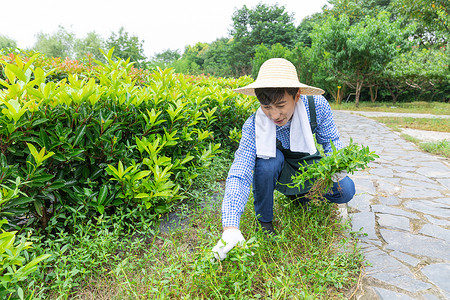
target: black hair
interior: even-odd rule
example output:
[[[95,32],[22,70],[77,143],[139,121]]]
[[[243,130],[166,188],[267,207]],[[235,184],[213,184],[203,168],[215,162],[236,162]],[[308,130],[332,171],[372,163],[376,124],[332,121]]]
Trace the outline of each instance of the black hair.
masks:
[[[256,88],[255,91],[256,96],[259,101],[261,105],[269,105],[274,104],[278,101],[284,97],[285,93],[286,92],[294,98],[298,92],[299,88]]]

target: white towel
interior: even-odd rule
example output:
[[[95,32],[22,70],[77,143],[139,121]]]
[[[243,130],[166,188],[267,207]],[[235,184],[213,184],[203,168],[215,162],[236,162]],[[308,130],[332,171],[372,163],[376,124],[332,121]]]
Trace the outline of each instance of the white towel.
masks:
[[[315,146],[314,141],[305,107],[301,100],[296,103],[296,104],[290,127],[290,150],[294,152],[301,152],[313,154],[317,151]],[[256,113],[255,120],[255,133],[257,157],[260,158],[267,159],[276,157],[276,124],[265,115],[261,108],[259,108]]]

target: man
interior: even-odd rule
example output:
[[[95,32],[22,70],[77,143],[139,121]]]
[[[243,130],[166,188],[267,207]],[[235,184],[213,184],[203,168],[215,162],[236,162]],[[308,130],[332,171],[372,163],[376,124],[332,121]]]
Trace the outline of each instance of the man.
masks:
[[[250,186],[253,184],[255,214],[264,231],[268,234],[274,234],[272,222],[273,216],[273,198],[275,189],[302,202],[307,200],[303,197],[310,187],[294,188],[287,187],[292,175],[298,171],[298,164],[303,162],[310,163],[321,158],[314,144],[313,129],[318,143],[323,146],[325,153],[332,152],[330,139],[338,150],[343,147],[339,139],[339,134],[334,122],[330,106],[323,96],[324,90],[300,83],[294,65],[285,59],[274,58],[266,61],[261,67],[256,80],[252,84],[235,90],[236,92],[257,97],[260,103],[260,107],[257,112],[248,118],[242,128],[242,137],[232,165],[228,174],[222,208],[222,216],[223,234],[221,239],[213,249],[215,257],[222,260],[235,245],[245,240],[239,229],[239,222],[250,193]],[[345,173],[335,177],[332,192],[325,194],[325,198],[334,203],[346,203],[352,199],[355,193],[354,183]]]

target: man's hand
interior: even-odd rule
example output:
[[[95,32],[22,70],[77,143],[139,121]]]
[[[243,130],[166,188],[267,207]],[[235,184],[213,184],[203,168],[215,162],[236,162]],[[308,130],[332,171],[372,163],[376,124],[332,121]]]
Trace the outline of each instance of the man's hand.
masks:
[[[338,182],[345,178],[348,174],[346,170],[342,171],[338,173],[333,174],[331,177],[332,181],[334,182]]]
[[[234,228],[229,228],[224,230],[222,237],[216,245],[212,250],[214,253],[214,257],[221,260],[225,259],[227,255],[227,253],[239,243],[243,243],[245,240],[241,233],[241,231],[237,228],[232,227]]]

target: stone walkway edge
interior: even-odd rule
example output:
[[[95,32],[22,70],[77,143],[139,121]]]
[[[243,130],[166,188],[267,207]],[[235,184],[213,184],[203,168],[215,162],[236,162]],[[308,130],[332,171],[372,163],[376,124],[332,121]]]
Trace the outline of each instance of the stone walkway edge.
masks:
[[[362,282],[362,286],[354,299],[450,299],[450,161],[444,158],[422,152],[412,143],[401,138],[399,134],[391,130],[384,125],[360,115],[342,111],[334,111],[333,114],[344,145],[348,144],[351,137],[354,142],[369,147],[371,151],[375,151],[380,157],[370,164],[368,169],[349,176],[354,180],[357,192],[355,196],[349,203],[349,214],[352,224],[352,230],[360,233],[358,242],[369,265],[365,267],[365,272]]]

